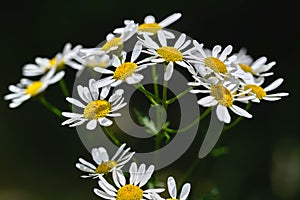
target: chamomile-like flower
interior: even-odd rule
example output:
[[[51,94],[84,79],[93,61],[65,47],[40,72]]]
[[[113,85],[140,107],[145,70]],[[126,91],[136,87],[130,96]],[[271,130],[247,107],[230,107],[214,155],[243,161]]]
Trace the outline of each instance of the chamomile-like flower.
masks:
[[[15,108],[22,104],[25,101],[31,98],[36,96],[46,90],[48,86],[57,82],[62,79],[65,73],[65,72],[62,71],[56,74],[55,73],[56,68],[53,68],[45,74],[40,80],[33,81],[25,78],[22,78],[18,84],[16,85],[11,85],[7,88],[13,93],[5,96],[4,97],[5,100],[12,100],[12,101],[9,105],[10,108]]]
[[[134,23],[128,23],[117,35],[110,33],[106,36],[106,42],[100,47],[91,48],[83,49],[80,51],[85,54],[87,55],[85,56],[98,55],[108,54],[110,55],[114,54],[119,55],[119,53],[123,50],[124,42],[128,40],[136,33],[137,33],[137,27],[138,25]]]
[[[168,198],[165,200],[186,200],[190,192],[191,187],[190,183],[185,183],[182,188],[179,198],[177,196],[177,188],[175,179],[171,176],[169,176],[167,181],[168,189],[169,194],[171,198]],[[166,199],[161,198],[158,194],[154,194],[153,196],[153,200],[164,200]]]
[[[151,177],[154,171],[154,166],[150,165],[146,170],[146,164],[141,164],[138,169],[136,162],[133,162],[130,167],[129,171],[130,175],[129,183],[126,185],[126,179],[124,175],[121,171],[116,171],[118,170],[113,171],[113,179],[114,183],[117,188],[116,188],[105,180],[103,176],[99,176],[99,181],[98,183],[101,189],[102,190],[95,188],[94,190],[95,194],[102,198],[112,200],[133,200],[152,199],[152,195],[165,191],[161,188],[155,189],[151,189],[143,190],[142,187],[145,186]]]
[[[84,124],[82,123],[87,122],[86,127],[89,130],[94,130],[96,127],[98,121],[101,126],[110,126],[113,122],[106,117],[118,117],[122,115],[119,113],[113,113],[116,111],[124,107],[128,103],[123,103],[124,99],[123,95],[124,91],[121,89],[116,90],[109,98],[108,100],[104,100],[108,97],[109,92],[109,88],[105,87],[101,88],[100,99],[99,96],[99,89],[95,87],[96,80],[90,78],[89,84],[89,88],[78,85],[77,88],[78,94],[84,102],[83,103],[76,99],[69,97],[66,98],[66,100],[74,105],[83,109],[82,113],[61,112],[63,116],[70,118],[62,123],[62,125],[69,124],[70,127],[78,126]]]
[[[138,41],[135,46],[131,55],[131,57],[130,61],[126,62],[127,53],[126,52],[122,52],[122,58],[121,62],[120,60],[117,56],[113,55],[113,57],[112,66],[116,69],[112,70],[97,67],[93,69],[99,73],[106,74],[110,74],[112,75],[99,80],[97,84],[98,87],[103,87],[109,85],[113,87],[115,87],[123,82],[125,82],[129,84],[135,84],[139,82],[143,79],[143,75],[138,73],[140,70],[144,69],[149,65],[152,63],[148,63],[142,64],[142,63],[149,59],[145,59],[138,62],[135,62],[139,56],[142,51],[142,44]]]
[[[218,45],[214,46],[210,54],[208,52],[204,50],[203,45],[204,44],[200,44],[195,40],[194,39],[193,43],[196,49],[200,54],[201,56],[197,57],[199,58],[194,57],[198,65],[199,69],[196,70],[198,71],[202,71],[202,75],[204,70],[205,71],[207,72],[203,74],[209,74],[213,72],[218,78],[222,80],[224,76],[228,74],[229,70],[228,68],[230,63],[234,61],[237,58],[234,56],[228,57],[231,59],[227,59],[227,56],[231,53],[232,49],[232,45],[228,45],[221,53],[222,47]]]
[[[94,148],[93,148],[91,152],[93,159],[97,165],[98,166],[96,166],[85,160],[81,158],[79,158],[79,163],[76,163],[76,167],[81,171],[89,173],[88,175],[83,175],[80,177],[85,178],[96,178],[100,175],[108,174],[114,170],[121,170],[124,165],[131,159],[135,152],[128,152],[130,151],[130,147],[126,149],[124,149],[126,145],[127,144],[122,144],[112,158],[110,159],[108,154],[105,148],[104,147]]]
[[[245,94],[249,93],[250,89],[242,92],[237,91],[237,85],[235,84],[227,83],[223,83],[211,84],[207,84],[203,83],[202,85],[207,89],[205,90],[200,90],[196,89],[189,92],[197,94],[198,93],[208,93],[211,95],[201,98],[197,103],[202,106],[207,107],[217,106],[216,111],[217,116],[219,120],[226,123],[230,123],[231,119],[230,115],[228,111],[228,108],[232,111],[238,115],[248,118],[252,118],[252,115],[250,114],[245,110],[235,105],[234,104],[235,101],[241,101],[241,102],[253,99],[255,98],[252,96],[245,96]]]
[[[167,63],[167,66],[164,74],[164,78],[167,82],[172,76],[174,68],[174,64],[177,64],[187,69],[192,73],[194,73],[193,68],[189,63],[190,49],[189,49],[185,51],[182,50],[189,46],[191,42],[190,40],[186,40],[186,34],[182,33],[177,40],[173,46],[168,46],[167,41],[167,39],[164,34],[160,31],[157,32],[159,43],[161,44],[158,44],[152,39],[147,35],[144,36],[144,39],[139,38],[143,45],[148,49],[144,51],[144,52],[153,56],[152,57],[151,62],[158,63]]]
[[[157,33],[160,29],[161,30],[165,37],[169,39],[174,38],[174,34],[168,31],[163,29],[176,21],[182,16],[181,13],[175,13],[162,20],[161,22],[157,23],[155,17],[151,15],[146,16],[144,19],[144,23],[139,25],[138,28],[138,33],[141,34],[153,35]]]
[[[82,47],[81,45],[77,45],[72,49],[70,43],[66,43],[63,49],[62,53],[57,53],[54,58],[51,59],[38,57],[34,60],[36,64],[27,64],[23,67],[22,72],[24,76],[36,76],[44,74],[52,68],[56,68],[57,71],[61,71],[66,65],[78,70],[82,67],[72,60],[74,55],[78,53],[78,52]]]
[[[272,101],[276,101],[281,99],[281,97],[288,96],[289,94],[285,92],[278,93],[272,94],[266,94],[269,92],[279,87],[282,83],[284,81],[283,78],[279,78],[266,87],[265,88],[261,87],[261,85],[251,83],[245,84],[243,85],[243,89],[246,90],[251,90],[248,95],[252,95],[251,94],[256,97],[250,101],[256,102],[260,102],[261,100]]]

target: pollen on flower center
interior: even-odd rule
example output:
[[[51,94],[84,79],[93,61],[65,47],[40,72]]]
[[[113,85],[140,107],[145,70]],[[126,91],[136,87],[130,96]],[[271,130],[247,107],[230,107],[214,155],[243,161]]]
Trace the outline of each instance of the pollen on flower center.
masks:
[[[143,199],[143,190],[139,187],[134,185],[128,184],[119,189],[117,193],[116,200],[139,200]]]
[[[244,86],[244,90],[247,90],[251,89],[251,92],[255,94],[257,98],[261,100],[262,99],[267,95],[263,88],[259,86],[253,84],[249,84]]]
[[[34,81],[33,83],[26,88],[25,93],[30,95],[33,96],[37,95],[39,91],[39,89],[43,86],[43,82],[39,81]]]
[[[106,116],[111,110],[111,105],[108,101],[104,100],[97,100],[90,102],[85,108],[83,113],[85,118],[91,120],[98,119]]]
[[[113,38],[105,43],[102,47],[103,52],[104,51],[108,51],[110,48],[114,47],[118,47],[122,45],[123,44],[122,42],[122,38],[118,37],[114,38]]]
[[[224,74],[227,73],[227,69],[225,64],[220,60],[218,58],[212,57],[208,57],[204,59],[204,61],[205,65],[212,69],[215,72]]]
[[[176,48],[168,46],[164,46],[157,49],[157,53],[164,59],[165,59],[166,62],[170,62],[181,61],[183,60],[183,56],[181,52]]]
[[[219,103],[220,104],[227,107],[231,107],[233,103],[233,98],[229,90],[225,87],[220,84],[216,84],[211,86],[211,96],[215,97],[215,98]]]
[[[238,64],[244,72],[248,72],[254,75],[256,74],[253,70],[249,65],[243,64],[239,63],[241,64]]]
[[[149,24],[143,23],[145,24],[142,24],[138,26],[138,30],[142,32],[148,32],[156,34],[158,30],[161,30],[162,28],[161,26],[156,23],[147,23]]]
[[[113,160],[108,160],[110,161],[104,162],[97,167],[95,171],[97,173],[101,174],[105,174],[109,173],[109,171],[117,165],[117,162]]]
[[[130,62],[126,62],[117,67],[113,75],[113,78],[117,80],[125,80],[125,79],[133,74],[137,68],[138,67],[136,63]]]

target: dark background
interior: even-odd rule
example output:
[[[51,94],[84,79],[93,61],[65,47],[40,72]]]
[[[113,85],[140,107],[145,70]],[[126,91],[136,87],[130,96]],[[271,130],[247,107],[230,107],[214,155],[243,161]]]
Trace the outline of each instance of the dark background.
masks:
[[[169,27],[186,34],[203,43],[209,48],[216,44],[225,45],[232,44],[235,52],[244,47],[248,48],[248,53],[254,57],[267,56],[268,60],[278,62],[273,69],[275,73],[270,80],[282,77],[286,80],[276,91],[288,91],[291,95],[278,102],[268,102],[254,106],[250,111],[254,116],[254,120],[243,120],[237,127],[223,134],[219,145],[229,146],[229,153],[218,158],[208,157],[202,160],[187,181],[192,183],[192,195],[202,196],[215,187],[220,191],[219,199],[228,200],[255,200],[264,199],[293,200],[300,199],[300,139],[298,127],[299,119],[298,93],[299,81],[299,10],[293,1],[251,1],[247,0],[223,1],[214,0],[202,1],[114,1],[103,0],[67,1],[48,0],[39,1],[30,0],[26,1],[5,1],[8,5],[0,7],[1,45],[0,51],[1,59],[1,79],[0,95],[8,94],[7,85],[18,82],[21,77],[21,69],[24,64],[33,62],[35,57],[39,56],[51,58],[62,49],[66,42],[70,42],[74,45],[81,44],[85,47],[93,47],[104,40],[106,35],[116,27],[122,26],[124,19],[133,19],[140,24],[146,15],[152,14],[160,21],[174,12],[180,12],[184,15],[180,20]],[[49,112],[37,102],[29,101],[15,110],[8,109],[8,102],[0,101],[1,117],[0,162],[0,200],[44,200],[61,199],[65,200],[100,199],[91,191],[97,184],[92,180],[83,180],[79,177],[81,174],[74,165],[80,155],[90,161],[90,155],[82,144],[75,129],[60,126],[62,121]],[[161,179],[174,172],[174,177],[183,175],[187,166],[197,157],[191,154],[184,159],[184,166],[179,163],[162,172]],[[56,96],[58,106],[65,106],[62,95],[49,91],[51,97]]]

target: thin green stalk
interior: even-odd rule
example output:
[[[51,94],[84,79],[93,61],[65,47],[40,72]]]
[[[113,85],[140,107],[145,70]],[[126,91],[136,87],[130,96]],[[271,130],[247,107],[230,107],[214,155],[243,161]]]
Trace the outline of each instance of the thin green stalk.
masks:
[[[200,115],[200,116],[187,126],[181,129],[177,130],[166,128],[165,130],[169,132],[174,133],[184,132],[190,129],[191,128],[200,121],[204,119],[211,111],[211,107],[207,109],[206,110],[206,111]]]
[[[223,129],[222,131],[224,132],[229,130],[234,127],[243,119],[245,118],[240,116],[233,121],[233,122],[228,125],[224,125]],[[247,110],[247,111],[251,108],[252,104],[253,103],[249,102],[246,107],[245,110]]]
[[[168,88],[167,87],[168,83],[169,82],[164,80],[163,87],[162,102],[164,108],[166,109],[167,107],[167,90]]]
[[[140,84],[137,84],[133,86],[137,87],[136,88],[144,94],[145,94],[145,95],[151,102],[152,103],[155,105],[157,105],[160,101],[161,103],[161,100],[153,94],[144,88],[145,87]]]
[[[153,84],[154,84],[153,86],[155,97],[156,95],[159,99],[159,93],[157,81],[157,77],[156,66],[154,65],[152,66],[152,70]]]
[[[176,96],[166,101],[166,104],[170,104],[177,100],[186,94],[192,89],[194,88],[192,87],[191,87],[187,89]]]
[[[59,82],[60,87],[64,96],[67,97],[71,96],[70,95],[70,94],[65,81],[64,79],[61,79]]]
[[[114,134],[110,129],[110,128],[102,126],[104,127],[102,127],[104,130],[106,134],[107,132],[107,134],[114,143],[115,145],[119,146],[122,144],[120,142]]]
[[[61,110],[56,107],[47,101],[45,97],[43,95],[38,98],[38,99],[41,104],[42,102],[42,106],[43,105],[50,111],[59,117],[63,117],[61,113]]]

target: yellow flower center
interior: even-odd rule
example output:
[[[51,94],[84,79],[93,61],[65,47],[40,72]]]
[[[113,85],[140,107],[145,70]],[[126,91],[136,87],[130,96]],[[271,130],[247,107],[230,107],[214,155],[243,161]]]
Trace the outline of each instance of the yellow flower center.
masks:
[[[146,23],[139,25],[138,30],[139,31],[144,32],[148,32],[156,34],[158,30],[161,30],[162,28],[161,26],[156,23],[149,23],[147,24]]]
[[[43,82],[39,81],[34,81],[31,85],[27,86],[27,87],[25,91],[25,93],[30,95],[33,96],[37,95],[39,91],[39,89],[43,86]]]
[[[227,73],[227,69],[225,64],[220,60],[218,58],[212,57],[208,57],[204,59],[204,61],[205,65],[212,69],[213,71],[217,73],[221,73],[223,74]]]
[[[167,198],[167,200],[177,200],[179,199],[171,198]]]
[[[111,111],[111,105],[108,101],[104,100],[96,100],[91,102],[85,107],[84,112],[84,116],[85,118],[90,120],[97,119],[104,117]]]
[[[267,95],[263,88],[259,86],[253,84],[249,84],[244,86],[244,90],[247,90],[251,89],[251,92],[255,94],[257,98],[261,100],[262,99]]]
[[[220,104],[227,107],[231,107],[233,103],[233,98],[229,90],[225,87],[220,84],[215,84],[217,85],[212,85],[210,91],[211,89],[211,96],[215,97],[215,98],[219,103]]]
[[[251,66],[243,64],[238,64],[244,72],[248,72],[254,75],[256,75],[256,74],[251,67]]]
[[[106,51],[110,50],[110,48],[114,47],[118,47],[123,45],[122,38],[118,37],[114,38],[113,38],[105,43],[102,47],[103,52],[104,51]]]
[[[104,162],[97,167],[95,171],[97,173],[101,174],[105,174],[109,173],[109,171],[117,165],[117,162],[113,160],[108,160],[110,161]]]
[[[128,184],[119,189],[117,193],[116,200],[139,200],[143,199],[143,190],[139,187],[134,185]]]
[[[157,49],[157,53],[164,59],[165,59],[166,62],[170,62],[181,61],[183,60],[183,56],[181,52],[176,48],[168,46],[164,46]]]
[[[49,61],[49,65],[48,70],[52,67],[57,67],[57,69],[55,70],[59,71],[63,69],[65,64],[63,60],[62,60],[59,62],[57,62],[57,60],[55,57],[53,58]]]
[[[137,68],[138,67],[136,63],[130,62],[126,62],[117,67],[113,75],[113,78],[117,80],[125,80],[125,79],[133,74]]]

